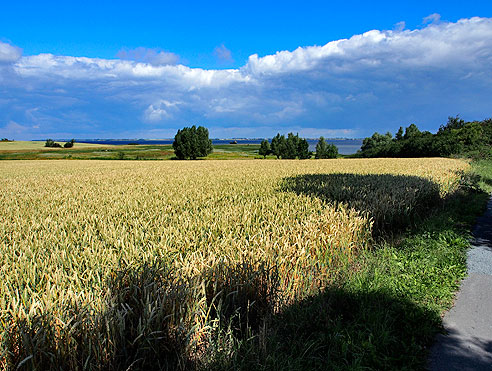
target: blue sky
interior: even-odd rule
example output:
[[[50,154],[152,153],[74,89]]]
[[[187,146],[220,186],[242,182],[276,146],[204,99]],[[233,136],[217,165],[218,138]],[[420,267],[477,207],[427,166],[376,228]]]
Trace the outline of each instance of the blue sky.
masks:
[[[42,139],[48,137],[171,138],[179,127],[194,123],[209,127],[213,137],[267,137],[279,132],[297,131],[303,136],[364,137],[376,130],[383,132],[413,123],[424,129],[435,131],[449,116],[458,114],[469,120],[491,117],[492,82],[492,3],[488,1],[369,2],[365,1],[246,2],[118,2],[10,2],[2,4],[0,15],[0,135],[18,139]]]

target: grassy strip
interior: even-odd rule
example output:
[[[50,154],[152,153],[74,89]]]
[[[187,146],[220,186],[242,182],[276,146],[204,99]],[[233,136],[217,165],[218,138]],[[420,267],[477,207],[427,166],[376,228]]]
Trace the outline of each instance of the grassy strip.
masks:
[[[17,149],[14,147],[0,146],[0,160],[34,160],[57,159],[76,159],[143,160],[166,160],[175,159],[174,152],[171,145],[91,145],[83,143],[76,143],[74,148],[53,148],[21,146]],[[207,159],[249,159],[259,157],[258,153],[259,145],[253,144],[239,145],[213,145],[214,151]]]
[[[336,284],[317,295],[287,308],[267,321],[260,333],[240,341],[229,338],[228,342],[222,339],[211,363],[217,369],[253,369],[303,370],[308,369],[353,370],[382,369],[417,370],[425,367],[428,347],[432,344],[435,334],[441,330],[441,314],[450,307],[460,282],[466,276],[466,250],[469,245],[470,229],[478,215],[482,212],[492,184],[492,161],[481,161],[473,164],[473,172],[481,176],[482,191],[471,190],[460,192],[447,202],[444,208],[435,215],[428,218],[398,241],[382,243],[372,250],[363,252],[353,264],[351,271]]]

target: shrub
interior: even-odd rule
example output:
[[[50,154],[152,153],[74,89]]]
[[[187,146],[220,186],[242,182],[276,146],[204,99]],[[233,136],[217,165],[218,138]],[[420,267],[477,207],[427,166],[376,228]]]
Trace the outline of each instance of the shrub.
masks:
[[[63,147],[66,148],[72,148],[74,145],[75,140],[73,138],[72,140],[65,143]]]

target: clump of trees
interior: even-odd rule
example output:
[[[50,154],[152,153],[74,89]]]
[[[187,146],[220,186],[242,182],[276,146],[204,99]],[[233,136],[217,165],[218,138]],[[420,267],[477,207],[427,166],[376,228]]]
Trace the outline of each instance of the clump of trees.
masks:
[[[308,159],[312,157],[313,153],[309,149],[309,144],[307,140],[303,138],[300,138],[298,134],[289,133],[286,138],[284,135],[277,134],[272,140],[270,145],[267,139],[263,140],[260,145],[259,154],[265,158],[268,155],[272,154],[278,158],[287,159],[293,159],[297,158],[302,159]],[[338,149],[335,145],[326,143],[324,138],[320,136],[316,149],[315,158],[319,159],[330,158],[336,158],[338,154]]]
[[[186,159],[195,159],[199,157],[205,157],[212,152],[212,142],[209,138],[209,131],[205,127],[192,125],[192,127],[185,127],[179,130],[175,136],[173,144],[173,147],[176,157],[181,160]]]
[[[488,119],[481,121],[466,122],[457,116],[455,117],[449,117],[447,123],[441,126],[436,134],[433,134],[428,131],[420,131],[415,124],[411,124],[406,128],[400,127],[394,138],[390,132],[383,134],[376,132],[370,137],[364,139],[360,151],[357,153],[362,157],[427,157],[438,156],[442,157],[465,154],[470,155],[488,156],[492,155],[490,149],[492,145],[492,119]]]
[[[260,146],[259,154],[265,157],[269,154],[274,154],[277,158],[288,159],[293,159],[297,158],[302,159],[308,159],[313,155],[309,150],[309,145],[306,139],[300,138],[298,134],[289,133],[286,138],[285,136],[278,133],[272,140],[270,145],[267,140],[263,140]]]
[[[46,147],[55,148],[60,148],[62,147],[61,144],[58,143],[51,139],[47,139],[44,146]],[[71,148],[74,146],[75,140],[73,139],[64,144],[63,147],[65,148]]]
[[[315,158],[318,159],[332,159],[337,157],[338,155],[338,149],[334,144],[330,144],[326,143],[325,139],[322,135],[318,141],[317,145],[316,146],[316,151]]]
[[[73,139],[65,143],[63,147],[66,148],[72,148],[74,146],[75,140]]]

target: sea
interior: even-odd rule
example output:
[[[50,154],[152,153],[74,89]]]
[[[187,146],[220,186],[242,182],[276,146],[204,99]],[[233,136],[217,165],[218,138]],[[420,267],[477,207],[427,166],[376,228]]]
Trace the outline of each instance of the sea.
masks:
[[[153,145],[169,145],[173,143],[173,139],[126,139],[76,139],[76,142],[83,143],[103,144],[110,145],[126,145],[130,144]],[[333,144],[337,147],[340,154],[348,155],[356,153],[361,147],[362,143],[362,139],[324,139],[329,144]],[[239,145],[244,144],[260,144],[263,139],[238,139],[235,138],[231,139],[212,139],[212,145],[230,144],[234,143]],[[318,139],[307,139],[310,151],[315,151],[315,149]]]

